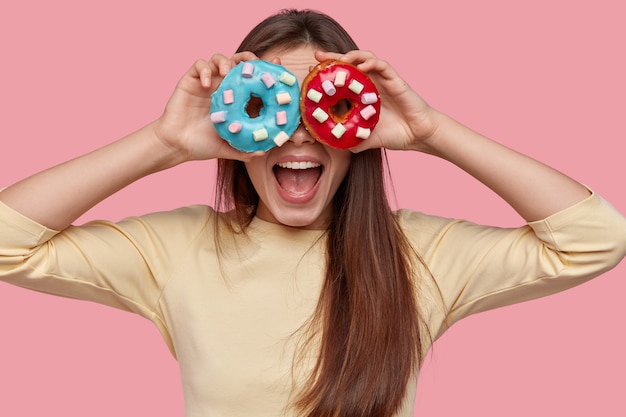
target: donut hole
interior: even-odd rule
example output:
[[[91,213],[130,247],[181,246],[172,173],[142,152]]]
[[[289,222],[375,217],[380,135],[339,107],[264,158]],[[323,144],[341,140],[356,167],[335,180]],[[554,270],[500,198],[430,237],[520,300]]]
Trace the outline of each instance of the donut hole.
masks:
[[[263,110],[264,106],[263,100],[259,97],[255,95],[251,94],[249,99],[245,107],[245,111],[247,115],[251,118],[256,118],[260,116]]]
[[[346,98],[342,98],[332,105],[330,109],[332,115],[336,122],[340,122],[345,121],[348,115],[351,111],[353,107],[352,101]]]

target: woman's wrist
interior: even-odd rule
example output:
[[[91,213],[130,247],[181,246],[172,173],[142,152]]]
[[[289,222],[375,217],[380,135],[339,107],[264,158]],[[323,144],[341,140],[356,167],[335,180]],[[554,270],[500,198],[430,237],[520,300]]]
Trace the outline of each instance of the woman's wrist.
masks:
[[[453,120],[443,113],[440,112],[433,108],[429,108],[428,114],[421,123],[424,134],[414,139],[408,150],[411,150],[438,156],[442,157],[440,146],[441,146],[441,142],[447,134],[446,132]]]
[[[144,127],[145,131],[145,138],[151,145],[152,150],[149,155],[154,165],[154,172],[167,169],[191,160],[192,158],[189,151],[178,145],[166,139],[167,136],[163,133],[164,129],[161,120],[158,119]]]

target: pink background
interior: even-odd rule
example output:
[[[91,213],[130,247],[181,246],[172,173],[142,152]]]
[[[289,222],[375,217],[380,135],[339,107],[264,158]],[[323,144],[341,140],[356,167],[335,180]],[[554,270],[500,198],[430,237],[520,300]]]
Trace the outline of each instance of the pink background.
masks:
[[[105,144],[158,117],[178,78],[196,59],[216,52],[231,53],[245,33],[259,20],[285,6],[312,7],[330,13],[352,33],[358,44],[390,62],[428,102],[485,134],[548,163],[588,184],[626,214],[624,153],[626,82],[624,6],[622,0],[568,1],[424,1],[388,0],[366,8],[337,0],[247,2],[115,0],[92,2],[75,0],[25,1],[0,4],[1,63],[0,68],[0,113],[2,132],[0,155],[0,186],[5,186],[33,172]],[[592,282],[551,297],[474,316],[454,326],[437,344],[423,371],[417,395],[416,416],[476,415],[485,416],[626,416],[624,376],[626,372],[624,325],[626,314],[626,262]],[[155,328],[142,318],[89,303],[50,297],[0,284],[0,416],[182,416],[183,408],[177,368]],[[454,167],[426,155],[391,153],[397,206],[503,226],[521,224],[517,215],[489,191]],[[214,164],[200,161],[143,180],[106,201],[82,218],[114,218],[200,202],[212,203]]]

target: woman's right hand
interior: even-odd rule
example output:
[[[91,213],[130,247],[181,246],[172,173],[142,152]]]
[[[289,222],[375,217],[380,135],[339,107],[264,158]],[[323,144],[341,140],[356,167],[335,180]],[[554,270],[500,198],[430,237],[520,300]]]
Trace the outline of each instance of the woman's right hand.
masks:
[[[236,150],[218,136],[210,119],[211,94],[231,68],[242,60],[257,59],[252,53],[241,53],[229,58],[222,55],[215,55],[208,61],[197,61],[181,79],[167,104],[163,115],[155,121],[128,135],[103,147],[28,177],[0,192],[0,200],[17,211],[50,229],[63,230],[94,205],[137,180],[151,174],[190,160],[221,158],[248,160],[254,157],[257,153],[243,153]]]
[[[225,141],[221,139],[214,128],[209,115],[211,103],[211,95],[217,88],[227,72],[241,61],[258,59],[252,52],[241,52],[229,58],[221,54],[214,54],[209,61],[197,60],[179,81],[160,118],[153,124],[155,133],[159,140],[169,147],[177,151],[180,156],[180,162],[192,160],[201,160],[217,158],[234,159],[246,161],[251,159],[257,153],[244,153],[233,148]]]

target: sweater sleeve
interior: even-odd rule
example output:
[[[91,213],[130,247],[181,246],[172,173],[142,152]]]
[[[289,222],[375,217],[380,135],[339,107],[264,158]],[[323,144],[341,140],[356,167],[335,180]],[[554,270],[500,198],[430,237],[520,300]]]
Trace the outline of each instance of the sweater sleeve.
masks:
[[[440,322],[432,324],[438,336],[455,322],[472,314],[553,294],[583,283],[615,267],[626,254],[626,220],[614,207],[595,193],[586,199],[543,220],[532,222],[520,228],[502,228],[479,225],[465,221],[432,217],[417,213],[402,213],[401,221],[429,270],[436,288],[431,294],[436,294],[442,305],[440,309]]]
[[[50,294],[95,302],[142,315],[162,327],[157,304],[170,271],[176,264],[176,260],[199,231],[198,221],[205,222],[207,212],[200,207],[179,209],[168,213],[156,213],[140,217],[132,217],[117,223],[103,221],[91,222],[81,226],[72,226],[61,232],[48,229],[34,222],[0,202],[0,280],[22,287]]]

